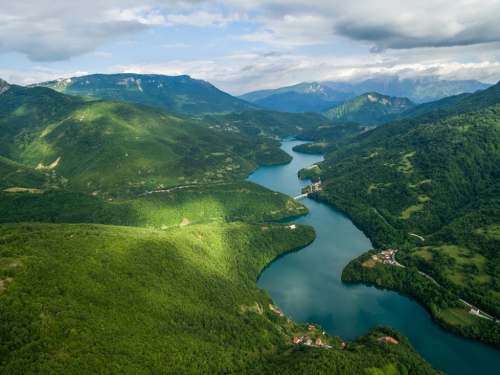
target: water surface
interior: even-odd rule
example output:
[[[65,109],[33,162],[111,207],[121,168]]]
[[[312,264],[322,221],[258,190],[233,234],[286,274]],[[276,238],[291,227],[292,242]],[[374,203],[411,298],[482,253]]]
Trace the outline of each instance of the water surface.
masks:
[[[406,294],[360,283],[345,283],[340,280],[342,270],[349,261],[372,248],[370,241],[345,215],[326,204],[307,198],[301,201],[310,209],[309,215],[293,218],[295,222],[314,226],[317,236],[313,243],[302,249],[278,258],[265,268],[259,277],[258,285],[270,295],[279,309],[295,321],[320,324],[327,332],[348,341],[365,333],[375,325],[386,325],[395,328],[408,337],[411,343],[421,356],[440,370],[450,374],[500,374],[500,350],[477,341],[465,339],[445,331],[436,325],[427,311],[420,303]],[[302,154],[292,151],[292,147],[303,142],[289,138],[284,140],[282,148],[295,158],[287,165],[260,167],[248,180],[292,196],[300,196],[302,188],[311,182],[297,179],[297,171],[322,159],[321,155]]]

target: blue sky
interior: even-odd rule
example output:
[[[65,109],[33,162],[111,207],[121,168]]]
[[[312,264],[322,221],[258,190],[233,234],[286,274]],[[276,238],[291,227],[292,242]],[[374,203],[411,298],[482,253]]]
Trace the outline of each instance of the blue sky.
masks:
[[[0,77],[11,83],[22,85],[85,74],[130,72],[174,75],[185,74],[208,81],[226,92],[240,94],[259,89],[275,88],[307,81],[357,81],[381,75],[397,75],[403,78],[436,74],[444,79],[474,79],[495,84],[500,78],[500,0],[370,0],[330,1],[318,0],[277,0],[215,1],[193,0],[183,1],[161,0],[20,0],[16,2],[4,2],[0,8]]]

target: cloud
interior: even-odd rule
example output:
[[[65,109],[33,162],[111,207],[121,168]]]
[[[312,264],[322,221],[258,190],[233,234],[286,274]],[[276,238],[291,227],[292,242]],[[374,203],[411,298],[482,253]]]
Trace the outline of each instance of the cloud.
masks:
[[[500,2],[496,0],[421,0],[417,3],[403,0],[310,0],[306,2],[302,0],[224,0],[217,1],[201,0],[44,0],[5,1],[0,10],[0,52],[17,52],[27,55],[32,61],[56,61],[95,51],[99,47],[128,35],[134,35],[153,28],[173,26],[224,28],[239,22],[254,24],[257,29],[250,32],[233,35],[233,39],[264,44],[289,49],[299,46],[333,43],[339,37],[367,44],[373,52],[378,53],[391,49],[409,49],[427,47],[465,46],[500,41],[500,24],[497,20],[500,9]]]
[[[229,93],[236,95],[255,90],[276,88],[304,82],[323,81],[359,81],[383,75],[397,75],[401,78],[429,76],[438,76],[444,79],[476,79],[490,83],[496,83],[500,78],[500,62],[485,61],[461,63],[440,58],[432,49],[424,48],[405,58],[399,50],[391,55],[355,55],[351,56],[323,55],[314,57],[273,51],[242,51],[216,60],[184,61],[171,61],[165,64],[138,64],[113,66],[109,73],[128,72],[150,74],[181,75],[186,74],[198,79],[202,79]],[[428,57],[426,61],[420,61],[415,57],[420,54]],[[461,50],[458,46],[453,57],[461,56]]]
[[[225,17],[220,13],[213,13],[205,11],[197,11],[187,14],[170,14],[166,17],[167,21],[171,24],[186,25],[198,27],[224,27],[233,22],[240,21],[240,16],[236,13],[234,13],[229,16]]]

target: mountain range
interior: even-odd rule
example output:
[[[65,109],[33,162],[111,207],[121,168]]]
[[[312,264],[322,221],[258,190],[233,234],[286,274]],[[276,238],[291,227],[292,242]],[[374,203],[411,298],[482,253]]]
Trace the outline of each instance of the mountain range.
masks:
[[[322,82],[303,83],[271,90],[261,90],[243,94],[240,98],[269,109],[297,112],[311,111],[324,112],[338,105],[347,100],[369,92],[375,92],[386,96],[407,98],[416,103],[421,103],[435,101],[447,97],[465,93],[472,93],[492,86],[475,80],[457,80],[453,81],[443,80],[438,77],[424,77],[408,79],[400,79],[396,76],[385,76],[367,80],[359,83],[326,81]]]
[[[255,284],[260,271],[278,255],[309,244],[316,235],[312,227],[279,223],[275,221],[307,213],[308,209],[295,199],[244,180],[258,165],[284,163],[291,159],[273,142],[246,135],[217,131],[189,120],[188,116],[144,104],[63,94],[46,87],[25,88],[0,81],[0,349],[1,373],[18,374],[33,372],[44,374],[144,373],[318,373],[324,369],[333,374],[383,373],[440,374],[417,354],[405,337],[391,328],[378,326],[349,343],[323,332],[322,327],[293,322],[278,313],[268,295]],[[326,346],[292,345],[291,338],[296,335],[321,339]],[[387,335],[398,341],[397,345],[378,340]],[[267,112],[261,118],[273,118]]]
[[[194,79],[186,75],[177,76],[130,74],[95,74],[40,83],[29,87],[41,86],[51,88],[59,92],[71,95],[84,95],[104,99],[113,99],[153,105],[166,110],[187,114],[197,114],[216,113],[220,114],[238,111],[259,109],[259,107],[221,91],[206,81]]]

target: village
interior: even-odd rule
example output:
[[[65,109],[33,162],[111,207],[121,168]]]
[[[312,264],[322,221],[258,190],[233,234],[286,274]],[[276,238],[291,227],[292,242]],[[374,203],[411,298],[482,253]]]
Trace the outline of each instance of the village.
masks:
[[[379,257],[379,255],[375,254],[372,255],[372,259],[378,262],[380,262],[384,264],[389,264],[393,265],[397,263],[395,259],[395,254],[398,250],[389,249],[387,250],[383,250],[381,251],[382,257]]]
[[[281,331],[283,335],[287,335],[286,331],[287,331],[288,324],[293,323],[296,329],[307,330],[311,332],[300,335],[294,335],[290,342],[297,345],[301,344],[301,345],[326,349],[338,348],[336,349],[345,349],[346,344],[337,337],[332,337],[315,325],[308,325],[300,324],[296,325],[279,310],[270,304],[269,306],[270,310],[277,314],[281,317],[286,319],[287,326],[278,326],[277,328]],[[378,338],[378,341],[387,342],[398,344],[398,341],[388,336]],[[324,342],[325,338],[329,343]]]

